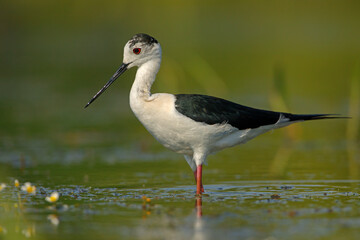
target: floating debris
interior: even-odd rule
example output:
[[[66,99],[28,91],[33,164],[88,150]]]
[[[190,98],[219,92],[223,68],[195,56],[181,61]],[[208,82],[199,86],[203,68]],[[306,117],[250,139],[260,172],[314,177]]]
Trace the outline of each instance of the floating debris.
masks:
[[[22,187],[21,185],[21,190],[30,194],[36,194],[36,187],[29,182],[26,182]]]
[[[272,196],[271,194],[271,199],[280,199],[280,196],[277,194],[273,194]]]
[[[19,187],[20,185],[19,181],[16,179],[15,178],[14,185],[15,187]]]
[[[142,198],[143,201],[149,203],[151,202],[151,198],[149,198],[145,195],[143,195]]]
[[[49,196],[48,195],[45,199],[46,201],[51,203],[56,202],[59,198],[59,193],[55,191],[56,192],[52,192],[49,198]]]

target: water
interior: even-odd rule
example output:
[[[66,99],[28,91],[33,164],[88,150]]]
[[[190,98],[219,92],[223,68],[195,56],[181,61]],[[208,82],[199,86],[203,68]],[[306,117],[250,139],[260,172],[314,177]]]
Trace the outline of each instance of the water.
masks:
[[[38,185],[39,194],[30,197],[20,193],[22,207],[15,208],[13,204],[18,202],[16,195],[9,189],[3,193],[7,198],[8,202],[2,204],[1,227],[8,230],[3,239],[21,238],[23,234],[38,238],[95,239],[99,238],[116,239],[217,239],[225,235],[227,239],[265,239],[271,237],[275,239],[290,239],[326,238],[335,239],[346,236],[346,239],[354,239],[358,237],[360,225],[359,208],[359,181],[332,181],[320,180],[316,181],[273,181],[269,182],[249,181],[240,181],[207,186],[205,195],[202,199],[202,218],[196,214],[193,186],[182,186],[170,188],[146,188],[127,189],[115,187],[88,187],[80,185],[57,186],[56,190],[62,193],[59,202],[55,204],[46,204],[43,198],[55,189]],[[143,196],[150,198],[150,202],[143,200]]]
[[[8,186],[0,192],[0,235],[2,239],[20,239],[24,238],[45,239],[215,239],[223,238],[236,239],[358,239],[360,232],[360,179],[349,175],[346,145],[337,141],[326,141],[327,147],[321,142],[306,140],[288,146],[287,162],[283,159],[284,169],[274,168],[274,164],[279,162],[277,156],[284,151],[281,144],[274,150],[270,141],[282,136],[281,132],[266,135],[249,144],[225,151],[209,158],[209,165],[204,168],[205,193],[201,199],[195,197],[195,186],[192,174],[184,159],[166,150],[125,148],[110,146],[105,146],[94,149],[90,147],[71,149],[53,145],[48,141],[22,142],[31,146],[20,155],[16,154],[15,148],[1,153],[2,179]],[[32,182],[37,188],[35,195],[26,193],[12,185],[16,177],[22,185],[26,180]],[[45,202],[45,197],[55,191],[60,193],[59,201],[52,203]]]

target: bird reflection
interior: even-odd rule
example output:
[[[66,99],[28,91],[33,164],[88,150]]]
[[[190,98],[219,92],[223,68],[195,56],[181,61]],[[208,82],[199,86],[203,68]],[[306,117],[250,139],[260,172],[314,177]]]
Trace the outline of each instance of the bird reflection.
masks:
[[[202,198],[201,196],[197,196],[195,201],[195,205],[196,213],[197,217],[200,218],[202,217]]]
[[[201,240],[206,239],[204,232],[204,224],[202,220],[202,199],[201,195],[199,196],[197,196],[195,202],[196,218],[194,222],[194,232],[193,239],[196,240]]]

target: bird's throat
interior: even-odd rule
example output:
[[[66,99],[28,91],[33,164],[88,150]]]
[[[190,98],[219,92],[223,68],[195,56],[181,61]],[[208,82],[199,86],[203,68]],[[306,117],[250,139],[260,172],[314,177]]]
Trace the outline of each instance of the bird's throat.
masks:
[[[130,92],[130,104],[135,101],[135,102],[140,100],[147,101],[151,96],[151,87],[155,80],[157,72],[158,72],[160,67],[161,59],[154,59],[152,60],[147,62],[141,65],[137,70],[135,79]]]

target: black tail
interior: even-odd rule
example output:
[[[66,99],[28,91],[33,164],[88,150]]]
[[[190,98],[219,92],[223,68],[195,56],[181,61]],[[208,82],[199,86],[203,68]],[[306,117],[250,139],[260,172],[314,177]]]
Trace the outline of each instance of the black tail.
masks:
[[[312,120],[329,119],[344,119],[349,118],[351,117],[347,117],[339,116],[339,114],[292,114],[284,113],[284,115],[285,117],[290,119],[290,121],[303,121]]]

